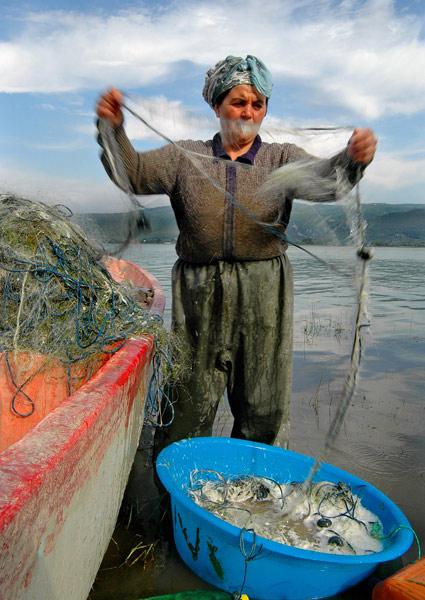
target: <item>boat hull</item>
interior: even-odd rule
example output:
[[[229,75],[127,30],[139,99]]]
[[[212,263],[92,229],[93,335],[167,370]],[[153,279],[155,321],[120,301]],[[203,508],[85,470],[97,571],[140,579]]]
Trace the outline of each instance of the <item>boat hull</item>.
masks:
[[[142,428],[144,407],[150,375],[153,341],[150,335],[128,341],[93,377],[19,440],[0,454],[0,600],[51,600],[55,599],[78,600],[87,598],[112,534]],[[117,280],[123,272],[138,285],[154,287],[156,294],[153,310],[160,313],[164,305],[164,298],[156,280],[134,265],[117,261],[110,268]]]

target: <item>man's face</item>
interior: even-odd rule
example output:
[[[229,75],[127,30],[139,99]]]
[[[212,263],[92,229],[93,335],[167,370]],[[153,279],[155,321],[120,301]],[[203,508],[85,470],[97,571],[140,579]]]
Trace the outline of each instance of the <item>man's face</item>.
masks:
[[[266,98],[256,90],[254,86],[244,84],[233,87],[225,97],[221,104],[214,107],[214,110],[221,123],[222,132],[233,141],[241,143],[246,143],[255,137],[267,112]]]

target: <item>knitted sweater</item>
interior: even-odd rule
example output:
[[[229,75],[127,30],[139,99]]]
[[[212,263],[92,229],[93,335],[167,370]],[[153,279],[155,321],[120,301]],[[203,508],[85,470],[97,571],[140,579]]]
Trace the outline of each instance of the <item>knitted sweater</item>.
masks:
[[[179,230],[179,235],[176,246],[178,256],[188,262],[206,264],[220,260],[233,261],[262,260],[281,255],[287,248],[283,234],[288,223],[292,205],[292,198],[290,194],[284,199],[263,198],[255,194],[271,171],[287,163],[303,159],[314,159],[314,172],[324,177],[340,177],[342,172],[349,183],[354,185],[357,174],[356,165],[350,162],[345,151],[330,159],[315,159],[294,144],[263,143],[257,135],[255,156],[246,159],[239,157],[237,161],[225,160],[216,156],[217,137],[208,141],[181,140],[178,145],[188,151],[206,156],[189,155],[173,144],[168,144],[158,149],[140,153],[135,150],[128,139],[123,128],[115,129],[115,137],[121,149],[124,164],[135,194],[165,194],[169,196]],[[280,215],[279,236],[274,235],[270,229],[260,223],[274,223]],[[101,152],[101,159],[108,174],[114,180],[113,172],[105,152]],[[334,194],[320,200],[332,201],[337,199]],[[316,201],[314,197],[309,197],[306,193],[304,199]],[[97,141],[103,146],[101,134]]]

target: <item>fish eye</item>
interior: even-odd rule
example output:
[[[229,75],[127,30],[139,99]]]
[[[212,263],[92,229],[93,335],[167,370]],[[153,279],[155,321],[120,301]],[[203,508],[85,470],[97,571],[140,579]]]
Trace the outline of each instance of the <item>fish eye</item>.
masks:
[[[337,535],[333,535],[335,536],[331,536],[328,540],[328,545],[340,546],[338,547],[340,547],[344,545],[344,543],[342,539]]]

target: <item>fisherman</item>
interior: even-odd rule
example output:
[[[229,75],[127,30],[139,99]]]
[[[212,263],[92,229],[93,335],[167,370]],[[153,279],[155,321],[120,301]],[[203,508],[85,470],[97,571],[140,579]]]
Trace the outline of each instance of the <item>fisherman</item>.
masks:
[[[265,202],[257,191],[270,172],[290,162],[314,158],[294,144],[263,143],[258,133],[266,113],[272,90],[271,74],[264,64],[254,56],[244,58],[228,56],[206,72],[203,96],[220,121],[220,131],[209,141],[186,140],[146,152],[136,152],[124,131],[123,94],[114,87],[102,95],[97,104],[97,115],[111,123],[134,194],[165,194],[169,196],[179,229],[176,247],[178,258],[172,273],[172,329],[191,350],[191,369],[173,390],[175,415],[171,426],[157,430],[155,441],[156,450],[178,439],[197,436],[210,436],[218,406],[226,390],[233,419],[232,437],[285,446],[288,440],[292,366],[293,290],[292,272],[283,236],[275,236],[260,223],[274,223],[279,213],[281,232],[288,226],[293,197],[285,198],[283,213],[275,203]],[[371,129],[355,129],[344,151],[329,159],[314,159],[315,170],[324,178],[343,178],[352,188],[374,156],[377,141]],[[103,151],[101,158],[107,172],[114,177],[108,158]],[[336,200],[338,194],[334,194],[324,200]]]

